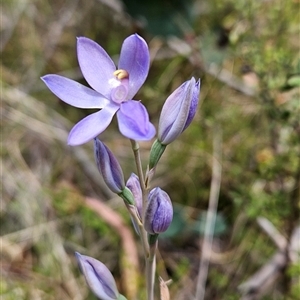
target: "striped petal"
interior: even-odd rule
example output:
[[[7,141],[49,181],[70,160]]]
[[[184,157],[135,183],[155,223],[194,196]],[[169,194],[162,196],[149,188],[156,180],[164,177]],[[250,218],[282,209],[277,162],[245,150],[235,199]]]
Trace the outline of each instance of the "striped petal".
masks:
[[[135,140],[149,140],[153,138],[155,134],[155,128],[151,122],[150,124],[148,112],[145,107],[138,101],[131,100],[121,104],[120,109],[117,113],[118,123],[120,132],[126,137]]]
[[[121,50],[119,63],[117,68],[126,70],[129,74],[129,88],[128,99],[132,99],[137,92],[145,81],[148,75],[150,63],[150,56],[147,44],[146,44],[145,40],[138,35],[134,34],[125,39],[122,46]]]
[[[68,142],[69,145],[75,146],[83,144],[91,140],[103,132],[107,128],[111,121],[114,115],[119,108],[119,106],[113,103],[111,103],[105,107],[101,110],[86,117],[76,124],[69,133]]]
[[[110,85],[108,83],[110,79],[114,78],[113,72],[117,69],[114,63],[105,50],[99,45],[95,42],[87,38],[83,37],[79,37],[77,40],[77,54],[80,68],[84,77],[90,86],[97,91],[109,99],[110,95],[111,89]]]
[[[59,98],[66,103],[75,107],[80,108],[102,108],[108,104],[108,100],[103,97],[102,95],[91,89],[73,80],[66,78],[62,76],[58,75],[49,74],[44,76],[41,78],[50,90]]]

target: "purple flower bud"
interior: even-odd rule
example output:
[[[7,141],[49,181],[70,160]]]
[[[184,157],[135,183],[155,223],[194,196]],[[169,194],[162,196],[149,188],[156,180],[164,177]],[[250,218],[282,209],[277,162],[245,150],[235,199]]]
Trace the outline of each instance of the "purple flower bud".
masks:
[[[195,115],[197,107],[199,101],[200,85],[200,80],[196,81],[192,76],[191,80],[185,82],[172,93],[167,99],[162,109],[159,121],[158,132],[158,141],[163,145],[167,145],[174,141],[190,124],[192,120]]]
[[[139,179],[137,175],[133,173],[132,173],[126,183],[126,187],[132,192],[135,202],[136,207],[138,211],[140,218],[142,217],[142,207],[143,203],[142,194],[142,190],[141,188]]]
[[[82,255],[75,251],[76,258],[78,262],[80,269],[84,276],[88,285],[91,290],[99,299],[106,300],[115,300],[119,299],[119,293],[117,289],[116,283],[110,271],[104,264],[97,260],[91,257]]]
[[[171,223],[173,216],[173,209],[171,201],[167,193],[158,187],[156,187],[150,191],[148,198],[147,206],[145,212],[145,221],[144,226],[147,232],[151,234],[158,234],[166,231]]]
[[[110,189],[115,193],[120,194],[124,190],[125,186],[124,178],[122,170],[120,165],[116,158],[110,150],[98,139],[94,139],[94,151],[96,163],[99,171],[102,175],[105,182]]]
[[[141,221],[142,219],[143,201],[142,190],[140,184],[139,178],[136,174],[132,173],[126,183],[126,187],[130,190],[132,194],[134,199],[135,213]],[[136,219],[131,216],[133,215],[130,215],[131,220],[133,224],[135,230],[138,235],[140,235],[139,225],[136,220]]]

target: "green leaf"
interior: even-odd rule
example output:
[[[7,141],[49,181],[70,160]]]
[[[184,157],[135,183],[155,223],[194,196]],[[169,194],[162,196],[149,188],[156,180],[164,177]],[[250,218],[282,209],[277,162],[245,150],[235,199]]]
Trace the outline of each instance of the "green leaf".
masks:
[[[299,87],[300,85],[300,75],[296,75],[291,77],[287,80],[287,84],[292,87]]]

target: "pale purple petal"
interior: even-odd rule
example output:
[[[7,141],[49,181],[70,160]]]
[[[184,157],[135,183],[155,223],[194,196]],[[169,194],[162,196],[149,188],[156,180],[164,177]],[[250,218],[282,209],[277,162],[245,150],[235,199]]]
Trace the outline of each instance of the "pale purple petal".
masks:
[[[68,144],[74,146],[83,144],[91,140],[101,133],[107,128],[111,121],[114,115],[119,108],[119,105],[113,104],[115,103],[111,103],[105,107],[100,111],[92,114],[86,117],[76,124],[72,129],[69,134],[68,140]]]
[[[149,122],[149,116],[147,111],[145,107],[138,101],[131,100],[121,104],[120,109],[117,113],[118,123],[120,132],[126,137],[135,140],[149,140],[153,138],[155,134],[155,128],[152,123]]]
[[[94,141],[94,153],[97,166],[99,171],[102,175],[104,180],[107,185],[113,192],[118,194],[121,193],[125,186],[124,178],[122,169],[118,161],[114,155],[106,145],[96,138]]]
[[[129,74],[129,90],[128,99],[132,99],[137,92],[145,81],[147,77],[149,71],[150,61],[150,56],[147,44],[143,38],[136,34],[134,34],[125,39],[122,46],[119,60],[118,69],[122,69],[126,70]]]
[[[177,138],[183,131],[187,127],[186,125],[188,122],[188,117],[194,116],[198,98],[199,89],[196,85],[195,79],[191,77],[191,80],[185,82],[172,93],[167,99],[162,109],[159,121],[158,132],[158,139],[165,145],[169,144]],[[193,102],[191,115],[190,113],[191,105]],[[190,118],[189,123],[191,122],[192,118]]]
[[[94,294],[101,299],[106,300],[115,300],[119,298],[119,293],[117,289],[116,283],[111,273],[107,267],[101,262],[91,257],[79,254],[78,252],[75,252],[76,257],[80,268],[85,278],[88,285]]]
[[[145,215],[144,226],[147,232],[151,234],[158,234],[166,231],[171,223],[173,218],[173,209],[171,200],[167,193],[158,187],[156,187],[150,191],[147,204],[145,211]]]
[[[136,174],[132,173],[126,183],[126,187],[131,191],[134,197],[135,202],[135,206],[136,206],[140,217],[142,218],[142,205],[143,207],[142,190],[140,184],[139,178]]]
[[[50,90],[59,98],[66,103],[75,107],[82,108],[102,108],[107,105],[109,101],[100,94],[93,90],[75,81],[58,75],[49,74],[41,78]]]
[[[104,49],[99,45],[95,42],[87,38],[83,37],[79,37],[77,40],[77,54],[80,68],[84,77],[90,86],[104,96],[109,99],[110,95],[111,88],[108,82],[110,79],[115,78],[113,74],[116,69],[115,64]]]
[[[194,87],[192,99],[190,106],[188,118],[187,117],[186,123],[183,129],[183,131],[189,126],[193,119],[196,113],[197,107],[199,102],[200,84],[200,78],[195,84],[195,89]]]

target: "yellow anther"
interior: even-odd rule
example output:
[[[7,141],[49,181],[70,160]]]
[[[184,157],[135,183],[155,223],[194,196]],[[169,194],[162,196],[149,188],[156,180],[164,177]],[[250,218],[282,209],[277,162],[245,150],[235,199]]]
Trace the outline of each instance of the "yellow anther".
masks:
[[[120,69],[118,70],[116,70],[113,74],[117,79],[121,80],[127,78],[129,78],[129,74],[126,70]]]

